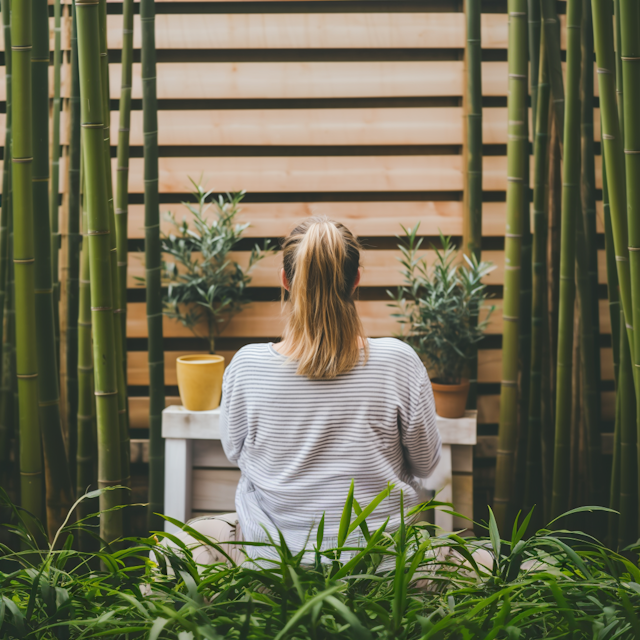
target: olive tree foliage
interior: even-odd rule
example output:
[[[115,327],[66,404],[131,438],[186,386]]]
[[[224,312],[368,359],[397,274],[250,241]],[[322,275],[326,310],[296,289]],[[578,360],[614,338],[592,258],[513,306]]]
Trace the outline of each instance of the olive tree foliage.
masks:
[[[396,293],[388,292],[394,300],[390,305],[398,310],[392,314],[402,326],[402,332],[398,337],[410,344],[425,363],[431,372],[434,381],[446,384],[458,384],[463,376],[466,363],[472,352],[472,347],[482,339],[494,306],[490,308],[481,322],[478,314],[488,296],[486,286],[481,280],[495,268],[491,263],[480,261],[474,256],[462,255],[463,261],[459,259],[459,253],[449,237],[440,234],[441,249],[434,246],[435,256],[433,267],[429,268],[425,256],[419,254],[423,239],[417,237],[419,224],[412,229],[403,228],[405,236],[397,236],[402,242],[398,246],[402,253],[401,261],[404,284],[398,288]]]
[[[214,197],[199,184],[192,182],[195,188],[194,196],[195,204],[184,203],[192,215],[178,223],[173,213],[167,214],[175,229],[175,233],[162,234],[162,249],[167,259],[163,262],[164,278],[168,285],[164,303],[164,314],[178,320],[196,336],[207,341],[209,352],[215,353],[216,339],[236,314],[242,310],[250,301],[247,290],[251,282],[251,273],[258,262],[274,251],[267,240],[261,248],[257,243],[250,251],[247,265],[243,266],[231,257],[230,253],[236,250],[249,223],[240,224],[235,222],[245,191]]]

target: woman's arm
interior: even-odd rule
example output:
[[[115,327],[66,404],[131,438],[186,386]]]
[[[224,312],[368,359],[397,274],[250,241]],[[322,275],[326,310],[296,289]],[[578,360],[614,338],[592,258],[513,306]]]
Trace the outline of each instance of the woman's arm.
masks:
[[[440,459],[441,439],[436,424],[435,402],[430,382],[422,362],[416,372],[416,378],[411,382],[412,388],[407,405],[400,413],[400,432],[407,465],[411,474],[419,478],[426,478],[430,476]]]
[[[232,362],[224,373],[222,389],[222,395],[220,421],[220,439],[227,458],[233,463],[237,463],[241,453],[247,431],[246,419],[238,397],[241,393],[234,393],[237,382],[234,367]]]

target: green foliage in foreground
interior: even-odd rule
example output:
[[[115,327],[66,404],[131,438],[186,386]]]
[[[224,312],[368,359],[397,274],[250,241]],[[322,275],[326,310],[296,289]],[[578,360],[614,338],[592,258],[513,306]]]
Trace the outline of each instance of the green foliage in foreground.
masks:
[[[154,539],[129,539],[127,548],[90,554],[73,551],[73,532],[86,527],[84,522],[61,530],[60,541],[67,535],[63,548],[38,551],[22,524],[14,529],[25,550],[17,552],[3,547],[0,562],[0,637],[46,639],[100,638],[201,640],[236,639],[403,639],[586,638],[597,640],[640,638],[640,571],[637,565],[582,533],[544,530],[524,541],[528,517],[508,540],[501,540],[492,517],[488,538],[462,538],[454,534],[434,535],[432,524],[403,525],[398,532],[369,531],[365,523],[374,505],[361,510],[350,492],[339,538],[343,544],[350,532],[360,528],[364,540],[362,548],[340,548],[318,554],[310,541],[312,561],[303,567],[301,554],[293,555],[282,538],[274,543],[281,561],[267,568],[254,565],[232,566],[221,564],[205,567],[195,565],[188,549],[167,550]],[[480,547],[486,548],[494,559],[490,569],[477,565],[471,554]],[[420,507],[419,511],[444,506],[433,501]],[[429,577],[428,587],[416,585],[418,578]],[[158,566],[149,560],[149,551],[156,553]]]

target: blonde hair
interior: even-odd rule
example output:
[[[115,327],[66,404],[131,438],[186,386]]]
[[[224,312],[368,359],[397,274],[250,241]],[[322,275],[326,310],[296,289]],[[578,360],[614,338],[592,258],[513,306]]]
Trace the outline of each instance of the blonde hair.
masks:
[[[299,361],[297,373],[312,379],[332,379],[353,369],[361,358],[360,339],[364,344],[364,362],[368,356],[368,343],[354,303],[354,291],[360,263],[360,246],[354,235],[342,224],[323,217],[313,217],[306,220],[292,231],[283,244],[283,265],[289,286],[290,313],[282,338],[287,343],[289,359]]]

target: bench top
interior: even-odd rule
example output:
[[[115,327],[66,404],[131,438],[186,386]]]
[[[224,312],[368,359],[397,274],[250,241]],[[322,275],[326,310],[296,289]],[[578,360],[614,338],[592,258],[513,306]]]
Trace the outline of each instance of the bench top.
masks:
[[[189,411],[179,404],[164,408],[162,422],[162,434],[164,438],[204,440],[220,440],[219,422],[220,409],[209,411],[197,412]],[[437,416],[437,424],[443,444],[456,445],[475,445],[477,433],[477,411],[466,411],[464,418],[450,419]]]

